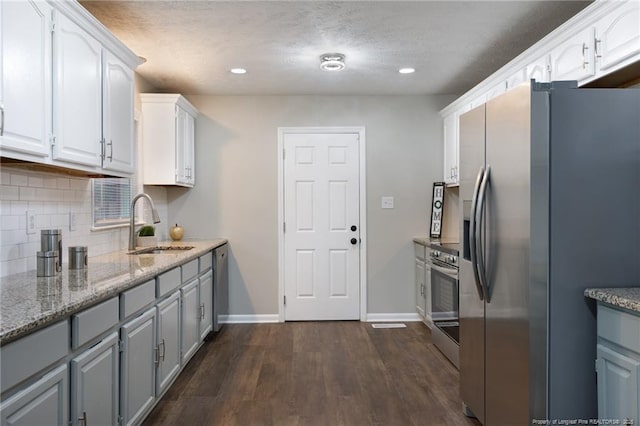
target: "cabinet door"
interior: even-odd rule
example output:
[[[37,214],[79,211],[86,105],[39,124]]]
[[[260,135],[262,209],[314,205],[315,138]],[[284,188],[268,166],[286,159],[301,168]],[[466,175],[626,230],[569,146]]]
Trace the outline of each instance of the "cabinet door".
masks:
[[[49,137],[51,130],[51,8],[46,2],[27,2],[1,1],[0,9],[0,105],[3,115],[1,119],[0,144],[2,155],[13,157],[13,153],[32,155],[37,159],[48,157],[50,152]],[[30,157],[22,157],[18,154],[18,158],[27,159]]]
[[[198,279],[200,288],[199,292],[201,313],[200,318],[200,340],[202,341],[209,333],[213,328],[213,278],[212,271],[210,271]]]
[[[415,279],[416,301],[416,310],[420,316],[425,317],[425,308],[424,304],[425,300],[425,264],[423,261],[416,259],[415,262]]]
[[[186,115],[185,132],[185,164],[187,183],[192,187],[195,183],[195,121],[194,117],[187,113]]]
[[[186,111],[180,107],[176,105],[176,145],[175,149],[176,157],[176,183],[185,184],[185,185],[189,183],[187,171],[186,146],[187,141],[186,136],[187,135],[188,115]]]
[[[55,424],[64,425],[68,424],[68,370],[65,363],[52,371],[33,384],[0,404],[0,424],[5,425],[23,425],[27,426]]]
[[[120,382],[121,386],[121,414],[125,425],[138,424],[155,401],[155,376],[158,352],[156,344],[156,309],[155,306],[121,327],[121,339],[123,343],[123,350]]]
[[[168,299],[157,305],[158,319],[158,359],[156,395],[160,395],[178,373],[180,368],[180,292],[176,291]]]
[[[198,281],[197,279],[186,285],[181,289],[182,297],[182,360],[183,364],[187,362],[195,352],[198,346],[200,337],[199,328],[200,309],[198,297]]]
[[[134,169],[134,156],[133,127],[134,107],[133,102],[134,88],[133,71],[107,50],[103,51],[104,56],[103,103],[103,125],[105,145],[105,154],[103,160],[103,168],[126,173],[132,173]]]
[[[544,55],[531,63],[527,66],[526,71],[526,80],[528,81],[532,79],[536,80],[538,82],[550,82],[550,74],[549,55]]]
[[[97,424],[112,425],[118,423],[119,363],[118,334],[115,332],[71,361],[71,425]]]
[[[456,113],[452,113],[444,118],[444,181],[449,184],[454,184],[458,182],[457,174],[458,168],[458,137],[457,132],[458,122],[458,117]]]
[[[89,166],[99,167],[101,163],[102,115],[102,74],[101,45],[80,27],[61,13],[55,14],[54,50],[54,133],[56,137],[53,153],[53,159]]]
[[[594,28],[590,27],[574,35],[554,49],[550,52],[551,64],[551,76],[552,80],[574,80],[581,81],[586,79],[595,75],[594,56]]]
[[[629,1],[624,3],[616,10],[606,15],[602,20],[598,22],[596,29],[596,59],[599,70],[607,70],[608,73],[613,68],[622,63],[627,59],[640,54],[640,2],[636,1]]]
[[[632,419],[633,423],[628,424],[636,424],[640,419],[638,400],[639,391],[638,382],[640,371],[640,361],[621,354],[602,344],[597,344],[597,377],[598,399],[598,418],[603,419]]]

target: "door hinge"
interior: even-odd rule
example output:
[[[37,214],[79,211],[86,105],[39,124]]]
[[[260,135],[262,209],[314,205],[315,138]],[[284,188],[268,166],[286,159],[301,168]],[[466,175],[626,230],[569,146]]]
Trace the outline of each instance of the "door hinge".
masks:
[[[50,144],[52,148],[55,146],[56,142],[56,136],[54,134],[50,134],[49,136]]]
[[[124,422],[124,418],[122,416],[118,416],[117,421],[118,425],[122,425]]]
[[[118,340],[118,350],[119,352],[123,352],[124,350],[124,341],[122,340]]]
[[[283,233],[286,233],[286,222],[283,222]]]
[[[283,148],[283,152],[282,159],[285,160],[286,156],[285,152],[286,152]]]
[[[284,297],[284,304],[286,307],[286,294]]]
[[[595,365],[595,371],[597,374],[598,370],[598,360],[596,359],[594,363]]]
[[[50,32],[53,33],[55,32],[55,27],[56,25],[54,21],[52,19],[50,22]]]

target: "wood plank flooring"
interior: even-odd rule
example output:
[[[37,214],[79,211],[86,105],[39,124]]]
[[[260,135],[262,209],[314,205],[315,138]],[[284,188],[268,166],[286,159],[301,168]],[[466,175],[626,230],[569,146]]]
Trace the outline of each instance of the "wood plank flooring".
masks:
[[[477,421],[466,418],[462,413],[458,387],[458,372],[431,342],[430,331],[423,323],[408,323],[405,329],[373,329],[370,323],[346,322],[289,322],[282,324],[227,325],[201,348],[143,424],[150,425],[327,425],[480,425]]]

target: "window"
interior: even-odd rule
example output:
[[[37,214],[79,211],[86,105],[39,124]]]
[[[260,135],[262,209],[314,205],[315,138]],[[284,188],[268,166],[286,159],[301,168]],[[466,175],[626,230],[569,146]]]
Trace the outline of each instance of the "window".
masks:
[[[93,229],[101,229],[128,224],[130,217],[130,204],[132,196],[132,180],[129,178],[91,178],[92,186],[92,207]]]

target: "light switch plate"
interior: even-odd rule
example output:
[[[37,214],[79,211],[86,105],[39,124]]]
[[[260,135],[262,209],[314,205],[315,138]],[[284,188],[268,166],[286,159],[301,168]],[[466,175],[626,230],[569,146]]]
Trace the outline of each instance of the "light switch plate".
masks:
[[[394,207],[394,197],[388,196],[383,196],[381,199],[381,208],[384,209],[393,209]]]
[[[34,211],[26,211],[26,233],[29,234],[35,234],[36,232],[36,215]]]

